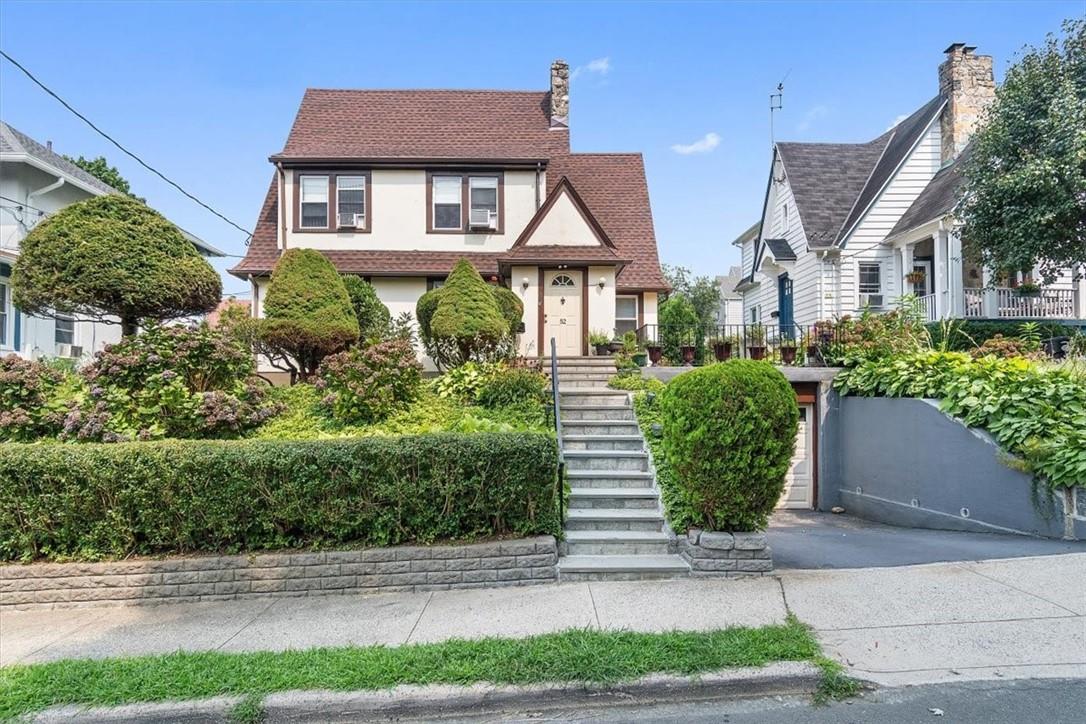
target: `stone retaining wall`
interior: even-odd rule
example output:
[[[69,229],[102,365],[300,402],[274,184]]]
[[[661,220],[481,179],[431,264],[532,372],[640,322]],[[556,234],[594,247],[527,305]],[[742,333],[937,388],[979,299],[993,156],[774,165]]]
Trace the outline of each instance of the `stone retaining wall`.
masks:
[[[771,572],[773,568],[771,551],[764,533],[736,533],[703,531],[692,529],[686,535],[678,537],[679,553],[690,566],[692,576],[714,576],[727,577],[756,576]]]
[[[463,545],[437,546],[407,546],[364,550],[192,557],[98,563],[56,563],[0,566],[0,608],[46,608],[115,605],[136,605],[234,599],[267,596],[299,596],[347,593],[432,590],[538,584],[556,581],[557,545],[553,536]]]

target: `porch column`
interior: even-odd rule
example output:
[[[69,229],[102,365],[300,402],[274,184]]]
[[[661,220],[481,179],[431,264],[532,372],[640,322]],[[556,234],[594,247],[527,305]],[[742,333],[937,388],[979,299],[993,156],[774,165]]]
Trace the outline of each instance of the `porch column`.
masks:
[[[1086,319],[1086,265],[1078,270],[1078,277],[1074,287],[1075,291],[1075,296],[1074,298],[1076,319]]]
[[[999,317],[998,308],[998,295],[995,286],[995,275],[989,267],[985,266],[982,269],[983,298],[982,301],[982,317],[990,319],[995,319]]]
[[[932,236],[934,253],[933,267],[934,283],[933,287],[935,308],[934,319],[941,319],[947,316],[946,294],[947,266],[945,240],[942,232],[937,232]]]
[[[948,258],[947,262],[948,274],[948,290],[949,302],[947,306],[950,318],[964,318],[964,303],[962,246],[960,234],[953,231],[948,233]]]

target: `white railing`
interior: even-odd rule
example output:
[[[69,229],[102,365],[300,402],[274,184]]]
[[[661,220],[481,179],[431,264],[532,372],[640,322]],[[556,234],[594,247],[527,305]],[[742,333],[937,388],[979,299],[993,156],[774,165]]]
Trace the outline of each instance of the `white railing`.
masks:
[[[922,318],[927,322],[931,322],[937,320],[936,301],[936,294],[930,294],[916,298],[917,308]]]
[[[964,316],[967,318],[978,318],[984,316],[984,290],[980,288],[963,288],[964,298]]]
[[[996,289],[997,295],[998,314],[1000,318],[1051,318],[1070,319],[1075,318],[1075,302],[1073,290],[1049,289],[1041,289],[1039,296],[1022,296],[1012,288],[1001,287]]]

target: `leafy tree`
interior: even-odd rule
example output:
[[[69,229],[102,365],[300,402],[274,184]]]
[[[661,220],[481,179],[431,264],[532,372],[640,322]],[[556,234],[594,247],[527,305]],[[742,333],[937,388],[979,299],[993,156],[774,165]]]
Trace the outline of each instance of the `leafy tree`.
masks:
[[[695,345],[696,359],[700,359],[704,349],[704,328],[700,325],[696,310],[688,298],[680,293],[673,293],[660,305],[659,314],[660,335],[664,356],[673,363],[678,363],[681,359],[680,347],[686,345]]]
[[[1062,41],[1050,35],[1042,48],[1030,48],[1008,71],[974,138],[963,171],[967,183],[959,210],[966,250],[980,262],[993,269],[1018,270],[1038,268],[1043,278],[1050,283],[1065,267],[1086,264],[1086,20],[1066,21]]]
[[[294,248],[284,252],[274,268],[264,303],[264,318],[260,324],[260,340],[278,353],[276,359],[283,369],[305,381],[314,374],[325,357],[345,349],[359,338],[359,326],[344,282],[330,261],[317,250]]]
[[[44,219],[24,238],[13,272],[14,303],[29,314],[50,315],[58,311],[110,322],[120,321],[124,335],[134,334],[142,320],[162,321],[212,311],[221,297],[221,278],[175,225],[135,198],[112,194],[77,202]]]
[[[381,339],[388,333],[391,321],[391,316],[387,307],[380,301],[373,286],[365,281],[360,277],[353,275],[347,275],[342,278],[348,294],[360,329],[359,338],[364,341]]]
[[[665,277],[672,289],[671,295],[677,294],[684,296],[692,306],[703,329],[708,329],[716,324],[716,314],[719,309],[721,299],[719,286],[714,279],[707,276],[694,277],[688,268],[679,266],[673,266],[665,264],[662,268]]]
[[[108,161],[102,156],[92,159],[87,159],[81,155],[75,159],[65,154],[64,158],[104,183],[125,194],[132,196],[129,182],[124,178],[116,167],[109,165]]]

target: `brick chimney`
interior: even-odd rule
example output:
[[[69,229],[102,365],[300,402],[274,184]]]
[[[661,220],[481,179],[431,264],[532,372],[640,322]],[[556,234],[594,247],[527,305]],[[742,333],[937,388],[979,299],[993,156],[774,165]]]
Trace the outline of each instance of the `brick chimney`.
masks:
[[[564,60],[558,59],[552,63],[550,74],[550,128],[568,128],[569,120],[569,66]]]
[[[980,119],[982,111],[995,98],[995,87],[992,56],[975,55],[975,46],[969,46],[963,43],[954,43],[945,50],[946,60],[938,67],[939,91],[948,100],[941,117],[941,160],[944,165],[956,159],[968,143]]]

